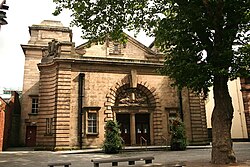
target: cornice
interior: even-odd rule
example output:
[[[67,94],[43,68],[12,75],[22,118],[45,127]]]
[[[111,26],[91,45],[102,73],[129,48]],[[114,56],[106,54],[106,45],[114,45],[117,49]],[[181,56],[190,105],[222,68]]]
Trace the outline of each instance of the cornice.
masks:
[[[29,32],[32,30],[40,30],[55,31],[68,32],[72,32],[72,30],[70,28],[66,27],[53,26],[41,25],[31,25],[33,26],[29,26]]]
[[[21,44],[22,49],[25,55],[25,51],[28,50],[45,50],[49,47],[48,46],[44,45],[28,45],[30,44],[27,45]]]
[[[47,67],[52,66],[56,64],[66,63],[77,64],[99,65],[109,65],[110,67],[117,66],[122,66],[120,67],[129,66],[140,67],[155,68],[159,68],[163,67],[163,61],[156,61],[158,62],[147,60],[128,59],[104,58],[96,57],[84,57],[76,59],[68,58],[64,58],[56,57],[52,59],[48,62],[43,62],[38,64],[38,68],[40,69],[44,67]]]

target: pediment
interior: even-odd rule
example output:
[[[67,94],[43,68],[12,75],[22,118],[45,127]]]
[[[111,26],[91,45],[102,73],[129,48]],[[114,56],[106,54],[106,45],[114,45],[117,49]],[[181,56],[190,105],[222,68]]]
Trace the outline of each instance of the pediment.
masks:
[[[128,59],[147,60],[151,60],[158,59],[156,60],[162,59],[162,55],[157,54],[157,53],[141,43],[132,37],[126,34],[127,38],[127,43],[125,44],[119,43],[111,40],[107,40],[102,43],[91,43],[87,42],[75,48],[76,52],[77,53],[85,57],[100,57]]]

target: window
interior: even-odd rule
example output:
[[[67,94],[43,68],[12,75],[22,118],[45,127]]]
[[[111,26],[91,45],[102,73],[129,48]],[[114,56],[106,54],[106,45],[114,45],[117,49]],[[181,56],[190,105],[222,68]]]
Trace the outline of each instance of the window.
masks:
[[[99,121],[98,122],[99,118],[98,112],[100,109],[100,107],[96,107],[92,106],[94,107],[84,107],[85,113],[86,113],[85,118],[86,123],[85,124],[86,126],[84,130],[87,135],[98,135]]]
[[[173,110],[169,110],[169,119],[172,120],[177,118],[178,117],[177,110],[171,109]]]
[[[32,98],[32,112],[33,114],[37,114],[38,112],[38,98],[36,97],[37,98]]]
[[[97,113],[88,113],[88,133],[97,133]]]
[[[47,135],[51,135],[52,133],[52,128],[53,118],[46,118],[46,133]]]
[[[114,44],[113,42],[113,54],[121,54],[121,48],[119,43],[115,42]]]
[[[119,52],[119,48],[118,44],[114,44],[114,53],[118,53]]]

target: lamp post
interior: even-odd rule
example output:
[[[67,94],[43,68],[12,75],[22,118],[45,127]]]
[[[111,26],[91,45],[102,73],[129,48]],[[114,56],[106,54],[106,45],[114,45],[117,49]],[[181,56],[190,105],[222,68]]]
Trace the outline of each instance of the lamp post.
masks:
[[[3,10],[8,10],[9,7],[5,4],[6,2],[6,0],[0,0],[0,29],[2,25],[5,25],[9,23],[4,19],[8,18],[6,16],[6,12]]]

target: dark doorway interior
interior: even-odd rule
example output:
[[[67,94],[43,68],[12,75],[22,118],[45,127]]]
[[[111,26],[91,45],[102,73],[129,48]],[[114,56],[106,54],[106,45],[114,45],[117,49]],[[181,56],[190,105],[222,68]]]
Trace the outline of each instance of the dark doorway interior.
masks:
[[[130,114],[116,114],[116,119],[119,124],[120,124],[121,136],[124,141],[125,145],[131,145],[130,132]]]
[[[147,143],[148,146],[150,143],[150,123],[149,125],[150,115],[148,114],[137,114],[135,115],[136,125],[136,144],[143,144]]]

